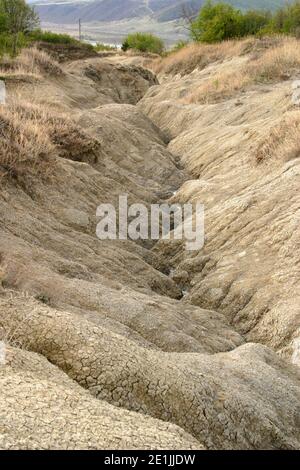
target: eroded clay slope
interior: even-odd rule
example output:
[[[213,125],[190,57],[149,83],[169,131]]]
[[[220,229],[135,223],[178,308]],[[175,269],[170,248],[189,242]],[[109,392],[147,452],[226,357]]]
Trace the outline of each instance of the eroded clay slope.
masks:
[[[238,75],[245,65],[255,60],[252,56],[243,56],[213,63],[202,71],[196,69],[191,74],[180,76],[169,76],[161,85],[150,90],[139,106],[159,126],[171,137],[169,148],[174,154],[181,155],[182,161],[192,176],[180,189],[173,198],[173,202],[199,201],[205,205],[205,226],[206,239],[204,249],[197,253],[188,253],[180,242],[176,244],[160,243],[155,251],[162,257],[168,258],[175,271],[174,276],[183,282],[188,293],[184,301],[206,308],[214,309],[225,314],[229,321],[247,340],[267,344],[299,364],[300,304],[299,266],[300,252],[299,234],[300,200],[299,196],[300,168],[299,152],[296,146],[300,113],[295,102],[295,80],[299,74],[299,68],[271,83],[255,84],[239,91],[231,90],[227,73],[232,73],[231,81],[235,79],[233,70]],[[188,104],[186,98],[198,89],[207,93],[206,98],[199,96],[200,103]],[[222,83],[215,84],[216,76],[225,81],[223,98],[221,93]],[[232,96],[225,96],[229,88]]]
[[[92,159],[85,155],[85,162],[70,160],[64,152],[64,157],[57,157],[51,178],[47,181],[37,178],[17,184],[11,180],[4,181],[1,193],[1,232],[0,237],[1,265],[4,272],[3,283],[6,287],[13,288],[28,292],[52,306],[70,309],[81,313],[97,324],[107,325],[115,331],[133,338],[146,346],[159,347],[165,350],[209,352],[224,351],[235,347],[243,342],[242,338],[228,326],[222,315],[193,307],[188,308],[170,299],[182,298],[181,290],[169,276],[155,269],[159,259],[152,252],[133,242],[99,241],[96,236],[96,210],[99,204],[108,202],[117,205],[119,195],[128,194],[128,203],[136,202],[148,204],[168,194],[184,180],[184,174],[177,167],[173,157],[166,149],[161,134],[150,121],[132,106],[112,104],[81,113],[79,121],[97,140],[99,147],[92,151]]]
[[[187,280],[202,275],[206,252],[197,253],[190,259],[179,246],[155,247],[150,243],[99,241],[96,237],[96,207],[103,202],[116,204],[120,194],[128,194],[129,202],[149,203],[165,200],[179,189],[176,198],[190,200],[198,197],[199,181],[187,182],[194,171],[189,153],[192,149],[184,138],[172,141],[168,150],[166,135],[133,104],[157,81],[149,71],[125,65],[120,66],[100,58],[66,65],[56,77],[44,73],[34,83],[8,81],[8,105],[0,113],[2,137],[15,145],[16,156],[19,149],[10,136],[25,135],[26,149],[42,148],[35,162],[22,152],[20,160],[1,155],[0,232],[0,337],[8,346],[7,364],[0,369],[0,395],[4,418],[1,446],[7,448],[132,448],[291,449],[300,448],[299,422],[300,382],[299,370],[280,359],[270,348],[257,344],[245,344],[245,339],[229,322],[236,314],[236,303],[232,299],[232,307],[217,313],[205,299],[210,289],[204,290],[200,301],[190,302],[191,295],[182,298]],[[198,107],[190,108],[193,117],[182,114],[188,108],[175,102],[160,103],[159,94],[177,84],[152,88],[141,105],[170,136],[174,121],[189,134],[203,114]],[[219,228],[214,249],[210,244],[210,255],[224,248],[217,238],[222,232]],[[221,198],[215,190],[205,192],[206,198]],[[24,428],[31,430],[31,438],[22,436]],[[242,189],[232,184],[229,194]],[[199,307],[196,303],[207,304],[209,309]],[[212,113],[210,126],[217,117]]]

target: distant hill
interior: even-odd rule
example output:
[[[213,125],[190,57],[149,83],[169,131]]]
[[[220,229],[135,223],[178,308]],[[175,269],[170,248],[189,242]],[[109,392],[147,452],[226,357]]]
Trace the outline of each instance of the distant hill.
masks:
[[[193,12],[197,12],[205,1],[203,0],[74,0],[76,1],[68,0],[40,0],[32,1],[43,22],[55,23],[59,24],[74,23],[80,18],[85,22],[104,22],[138,18],[149,16],[156,20],[161,22],[179,19],[184,16],[184,11]],[[270,9],[275,9],[284,4],[286,0],[244,0],[227,0],[227,2],[241,9],[251,9],[255,8]]]
[[[161,8],[156,10],[155,18],[159,21],[169,21],[182,18],[186,13],[197,13],[205,1],[206,0],[190,0],[180,1],[156,0],[156,4],[157,3],[161,4]],[[230,4],[242,10],[257,9],[275,10],[287,2],[283,0],[224,0],[225,2]]]

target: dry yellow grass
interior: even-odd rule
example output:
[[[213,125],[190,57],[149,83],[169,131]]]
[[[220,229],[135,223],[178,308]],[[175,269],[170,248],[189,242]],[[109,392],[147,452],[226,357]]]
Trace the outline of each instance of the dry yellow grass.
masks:
[[[278,80],[283,80],[290,77],[293,73],[298,71],[300,66],[300,41],[293,38],[286,38],[282,40],[282,44],[268,50],[258,59],[247,66],[245,72],[252,76],[254,81],[259,82],[267,81],[268,82]]]
[[[214,103],[232,97],[237,93],[244,90],[251,85],[262,83],[276,82],[290,78],[299,71],[300,65],[300,41],[293,38],[282,38],[279,44],[266,50],[257,57],[249,57],[248,63],[230,71],[221,72],[202,84],[195,90],[185,97],[184,103]]]
[[[207,44],[192,43],[176,52],[172,53],[166,57],[152,62],[151,67],[155,73],[175,74],[179,73],[183,75],[190,73],[197,68],[202,69],[211,63],[221,60],[223,60],[246,53],[250,49],[254,46],[255,40],[251,38],[248,38],[244,40],[235,40],[225,41],[218,44],[211,45]]]
[[[54,76],[62,75],[62,70],[58,63],[54,60],[45,52],[34,47],[32,48],[22,50],[19,56],[13,59],[7,57],[0,60],[0,76],[4,79],[17,79],[27,81],[31,79],[40,79],[43,75]]]
[[[45,175],[49,173],[51,160],[55,157],[55,146],[52,144],[48,134],[38,120],[24,120],[18,111],[12,106],[2,106],[0,109],[0,173],[2,176],[7,174],[20,180],[27,175],[36,174],[40,174]]]
[[[101,147],[99,142],[87,134],[67,116],[63,114],[58,114],[49,108],[46,108],[45,105],[33,104],[16,99],[12,104],[17,113],[24,121],[39,122],[41,126],[48,135],[52,143],[56,146],[56,150],[59,157],[70,159],[76,161],[88,161],[96,164]]]
[[[6,106],[0,106],[0,176],[8,175],[20,181],[24,181],[32,176],[48,177],[53,171],[57,157],[65,158],[80,161],[96,162],[100,151],[100,143],[86,134],[73,122],[65,116],[56,114],[43,106],[22,102],[17,99]]]
[[[45,52],[34,47],[31,48],[23,50],[17,60],[21,67],[28,71],[32,71],[37,69],[40,73],[50,75],[62,75],[62,70],[59,64]]]
[[[219,102],[220,101],[233,96],[237,92],[243,89],[248,85],[252,83],[251,77],[248,75],[238,71],[235,73],[225,71],[216,75],[211,79],[205,82],[198,88],[183,99],[184,102],[189,104],[194,103],[206,104]]]
[[[262,141],[257,148],[255,156],[257,163],[267,163],[272,160],[272,164],[275,160],[282,161],[287,161],[300,157],[300,142],[299,138],[300,132],[300,111],[296,111],[283,120],[270,131],[268,138]]]

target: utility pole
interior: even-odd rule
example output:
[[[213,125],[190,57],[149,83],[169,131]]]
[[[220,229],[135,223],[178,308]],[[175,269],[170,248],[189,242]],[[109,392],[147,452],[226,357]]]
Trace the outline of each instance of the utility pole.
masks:
[[[82,30],[81,19],[79,19],[79,41],[81,41],[82,35]]]

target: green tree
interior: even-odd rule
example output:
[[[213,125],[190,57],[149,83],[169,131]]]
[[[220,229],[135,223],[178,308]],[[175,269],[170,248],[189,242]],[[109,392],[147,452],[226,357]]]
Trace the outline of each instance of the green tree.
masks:
[[[13,36],[13,40],[12,51],[15,56],[17,50],[18,42],[18,38],[20,33],[26,33],[34,29],[39,26],[39,18],[33,8],[26,4],[25,0],[0,0],[0,17],[5,18],[5,26],[7,31]]]
[[[240,35],[242,20],[243,17],[241,11],[232,7],[232,6],[222,2],[218,3],[214,3],[210,0],[207,0],[201,9],[197,18],[191,24],[191,35],[194,40],[203,42],[212,43],[228,39],[239,37]]]

